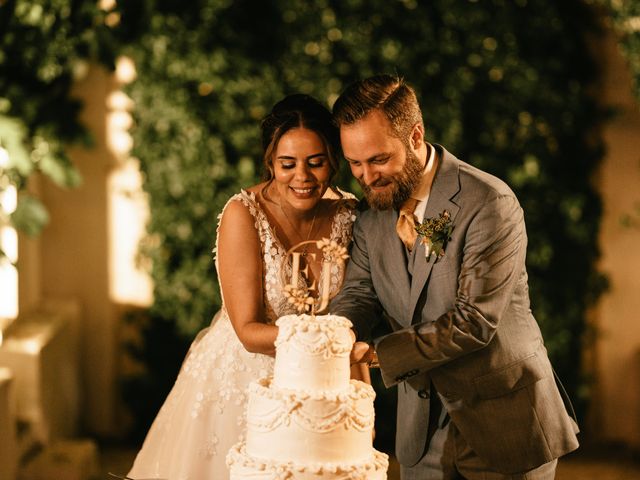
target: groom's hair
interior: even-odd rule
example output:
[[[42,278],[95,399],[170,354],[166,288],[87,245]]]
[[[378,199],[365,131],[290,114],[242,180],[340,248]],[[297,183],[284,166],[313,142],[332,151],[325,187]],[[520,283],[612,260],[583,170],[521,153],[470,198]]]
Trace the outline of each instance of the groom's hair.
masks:
[[[406,83],[401,77],[383,74],[356,81],[348,86],[336,101],[333,107],[334,120],[338,127],[353,124],[375,109],[380,110],[390,122],[394,136],[405,142],[416,124],[423,124],[422,113],[414,89]]]

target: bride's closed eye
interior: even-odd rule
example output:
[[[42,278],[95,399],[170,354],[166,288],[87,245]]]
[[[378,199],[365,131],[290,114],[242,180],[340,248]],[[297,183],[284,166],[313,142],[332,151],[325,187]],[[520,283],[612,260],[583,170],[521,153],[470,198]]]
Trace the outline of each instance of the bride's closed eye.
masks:
[[[325,157],[314,157],[316,158],[309,159],[307,163],[311,168],[315,168],[324,166],[325,162]]]
[[[311,168],[318,168],[324,166],[326,160],[324,156],[320,157],[314,157],[307,160],[307,165]],[[293,169],[296,165],[296,161],[280,161],[281,168],[286,169]]]

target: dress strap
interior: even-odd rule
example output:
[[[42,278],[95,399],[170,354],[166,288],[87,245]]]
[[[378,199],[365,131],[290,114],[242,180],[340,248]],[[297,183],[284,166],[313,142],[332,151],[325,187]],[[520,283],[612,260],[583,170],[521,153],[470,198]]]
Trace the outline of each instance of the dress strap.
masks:
[[[357,199],[354,195],[348,192],[344,192],[344,198],[340,201],[333,220],[331,235],[332,239],[337,241],[341,245],[348,247],[351,240],[353,224],[356,218],[355,211],[356,211]]]

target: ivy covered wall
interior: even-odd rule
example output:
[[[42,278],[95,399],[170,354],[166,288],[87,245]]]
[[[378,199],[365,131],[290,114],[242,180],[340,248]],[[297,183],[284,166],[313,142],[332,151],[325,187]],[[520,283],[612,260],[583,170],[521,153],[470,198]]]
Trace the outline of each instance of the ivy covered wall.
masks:
[[[628,66],[633,80],[634,94],[640,103],[640,2],[629,0],[624,1],[618,0],[605,0],[608,7],[609,14],[606,18],[608,24],[616,33],[619,40],[619,47],[627,61]],[[624,214],[621,220],[623,225],[640,230],[640,196],[629,212]]]
[[[315,95],[329,106],[349,81],[378,72],[398,73],[416,87],[423,106],[428,140],[443,144],[459,157],[506,180],[518,194],[526,214],[529,237],[528,263],[533,309],[542,328],[555,366],[579,407],[589,396],[579,369],[586,312],[605,284],[593,265],[598,256],[596,241],[601,206],[590,179],[603,153],[596,129],[603,117],[589,90],[598,77],[597,64],[589,53],[587,39],[598,32],[594,11],[582,1],[429,1],[272,1],[266,2],[203,0],[191,3],[147,0],[122,3],[122,35],[138,67],[138,79],[128,92],[136,102],[135,155],[140,158],[153,213],[143,251],[152,259],[156,298],[148,325],[172,324],[187,339],[208,323],[221,302],[210,252],[215,239],[216,217],[230,194],[256,181],[259,173],[259,120],[283,94],[299,91]],[[149,343],[136,353],[142,358],[160,358]],[[135,381],[128,384],[136,399],[145,393]],[[357,190],[345,170],[341,186]]]
[[[631,2],[602,0],[429,1],[403,0],[275,0],[256,2],[245,0],[129,0],[120,2],[115,12],[103,12],[90,0],[0,1],[0,138],[12,162],[0,168],[0,191],[11,182],[23,190],[31,173],[40,170],[62,185],[73,186],[80,180],[62,148],[69,142],[89,140],[77,117],[79,105],[68,97],[71,82],[86,69],[86,59],[97,59],[110,66],[116,53],[126,53],[135,60],[139,76],[128,92],[136,103],[133,154],[140,159],[152,214],[142,252],[151,259],[156,301],[142,322],[147,342],[130,348],[147,367],[147,376],[127,379],[126,392],[142,433],[168,390],[189,341],[221,305],[212,259],[217,215],[230,195],[256,181],[259,174],[258,121],[283,94],[299,91],[313,94],[330,106],[349,81],[379,72],[398,73],[416,87],[423,106],[428,139],[443,144],[459,157],[506,180],[515,189],[525,210],[529,237],[528,262],[533,310],[543,329],[554,364],[580,408],[588,398],[588,383],[579,375],[586,309],[595,301],[605,284],[595,268],[600,203],[590,181],[602,153],[598,129],[603,117],[591,94],[598,77],[597,62],[589,53],[588,41],[601,29],[595,18],[612,12],[615,25],[626,26],[637,12]],[[36,233],[46,219],[40,204],[23,194],[23,223],[17,214],[11,221]],[[626,33],[622,38],[637,75],[638,36]],[[345,168],[340,180],[342,187],[358,191]]]
[[[635,93],[636,97],[640,100],[640,2],[629,0],[603,0],[607,7],[607,21],[610,27],[615,29],[620,40],[620,47],[627,60],[634,81]]]
[[[71,144],[91,145],[92,139],[85,127],[78,121],[81,104],[69,96],[73,82],[87,73],[90,61],[96,61],[112,67],[116,46],[109,26],[105,23],[106,13],[98,8],[97,1],[44,0],[37,2],[22,0],[8,0],[0,2],[0,147],[4,148],[8,156],[6,163],[0,165],[0,195],[10,184],[17,187],[20,192],[17,208],[8,219],[0,209],[0,226],[10,223],[29,235],[37,235],[49,220],[46,208],[38,198],[27,193],[26,189],[29,176],[39,172],[61,187],[72,188],[81,183],[81,177],[64,150]]]

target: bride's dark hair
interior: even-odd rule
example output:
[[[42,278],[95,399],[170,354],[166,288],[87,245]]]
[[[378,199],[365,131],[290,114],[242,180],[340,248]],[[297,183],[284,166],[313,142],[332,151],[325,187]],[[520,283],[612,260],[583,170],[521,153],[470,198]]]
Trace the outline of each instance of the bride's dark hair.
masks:
[[[331,112],[316,99],[306,94],[293,94],[287,96],[273,106],[272,110],[261,122],[264,171],[264,179],[269,180],[273,178],[273,154],[282,136],[288,131],[295,128],[304,128],[315,132],[321,139],[326,146],[332,179],[338,171],[340,148],[339,131],[333,122]]]

